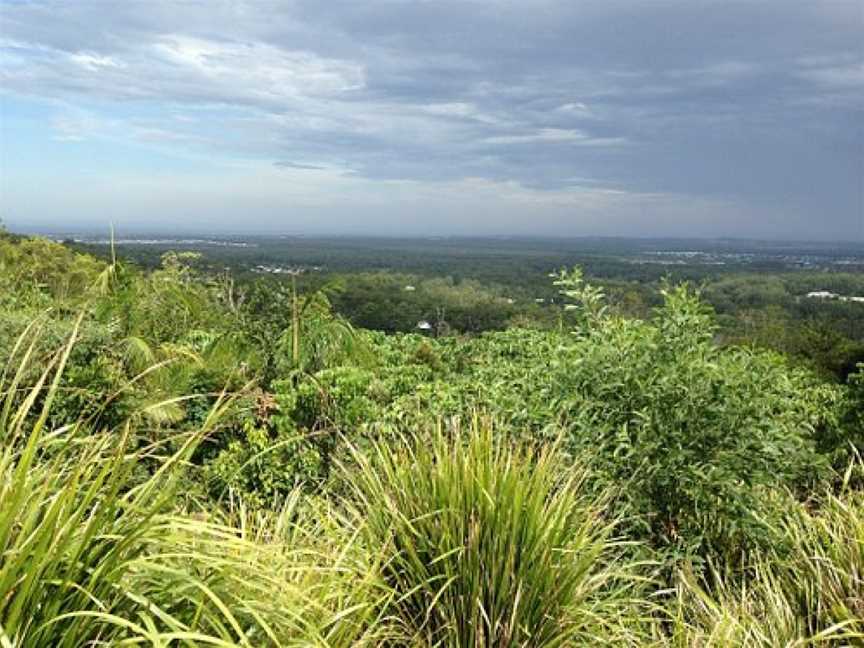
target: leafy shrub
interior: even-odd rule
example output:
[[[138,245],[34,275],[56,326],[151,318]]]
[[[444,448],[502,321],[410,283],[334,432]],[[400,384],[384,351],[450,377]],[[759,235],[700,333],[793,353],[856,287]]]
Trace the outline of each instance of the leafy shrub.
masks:
[[[792,486],[817,477],[827,464],[815,450],[817,431],[829,414],[833,391],[820,385],[805,372],[789,368],[779,356],[745,349],[721,349],[712,343],[713,320],[694,294],[684,286],[666,291],[666,302],[651,322],[602,317],[580,332],[577,343],[566,351],[573,370],[563,381],[571,399],[563,406],[572,450],[587,457],[598,472],[618,485],[626,505],[648,525],[649,536],[662,547],[691,556],[739,552],[746,547],[769,543],[771,535],[766,519],[774,513],[763,493],[779,486]]]
[[[311,377],[299,376],[276,384],[276,401],[279,407],[279,415],[276,420],[284,428],[300,426],[311,430],[325,428],[344,430],[358,426],[367,421],[374,420],[376,405],[373,399],[375,392],[371,390],[375,375],[370,371],[353,367],[337,367],[320,371]]]
[[[314,492],[325,476],[322,458],[317,446],[295,430],[275,432],[265,424],[257,424],[252,420],[247,420],[242,427],[242,437],[231,440],[223,449],[204,465],[204,474],[210,492],[217,501],[232,492],[251,505],[263,508],[283,500],[292,492],[301,487]]]

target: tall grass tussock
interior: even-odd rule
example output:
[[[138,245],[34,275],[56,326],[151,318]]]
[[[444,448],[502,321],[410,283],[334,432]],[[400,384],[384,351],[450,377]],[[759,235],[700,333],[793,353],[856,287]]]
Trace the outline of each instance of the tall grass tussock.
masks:
[[[848,488],[848,477],[857,462],[850,469],[839,493],[828,492],[822,498],[807,505],[787,499],[788,513],[780,531],[786,546],[752,556],[742,574],[715,568],[702,582],[691,572],[682,572],[678,587],[672,636],[675,646],[752,646],[756,647],[851,646],[864,645],[864,500],[861,493]]]
[[[220,413],[220,401],[202,429],[177,441],[178,451],[155,458],[152,448],[132,449],[128,424],[122,430],[98,432],[76,425],[50,431],[45,426],[76,332],[31,389],[21,389],[21,377],[26,373],[38,332],[35,326],[24,332],[14,350],[19,363],[15,375],[5,377],[0,429],[0,647],[115,645],[321,646],[361,644],[381,630],[363,617],[374,597],[362,585],[369,580],[367,565],[355,565],[349,542],[334,550],[319,540],[321,528],[296,526],[296,498],[275,513],[254,515],[242,510],[205,514],[177,509],[186,462]],[[137,471],[145,462],[156,466],[143,481]]]
[[[634,566],[626,563],[613,537],[614,521],[604,517],[602,503],[585,494],[582,471],[564,465],[554,448],[538,451],[509,444],[490,422],[475,418],[467,429],[440,427],[430,435],[402,438],[396,443],[377,443],[370,451],[353,453],[359,467],[352,481],[356,523],[370,552],[382,555],[382,575],[395,594],[388,604],[390,614],[421,644],[456,648],[528,646],[548,647],[587,644],[635,645],[633,590],[636,583]]]

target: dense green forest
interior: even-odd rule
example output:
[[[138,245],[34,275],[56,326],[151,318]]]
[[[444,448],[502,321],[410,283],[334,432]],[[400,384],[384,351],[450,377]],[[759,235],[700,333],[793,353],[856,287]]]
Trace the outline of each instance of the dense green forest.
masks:
[[[864,297],[864,248],[854,244],[809,244],[727,240],[645,239],[416,239],[254,237],[239,239],[186,240],[128,239],[122,247],[124,257],[147,269],[158,269],[164,253],[175,250],[192,253],[186,263],[208,276],[227,273],[245,283],[271,283],[265,293],[289,281],[288,271],[300,274],[295,278],[303,291],[325,288],[334,311],[357,327],[389,332],[416,332],[418,321],[427,321],[444,333],[476,333],[513,327],[550,329],[560,327],[560,296],[548,276],[551,269],[580,265],[593,284],[603,287],[609,307],[624,316],[647,318],[662,301],[660,290],[663,282],[688,282],[700,290],[701,301],[715,309],[719,343],[750,344],[778,351],[820,372],[826,378],[843,382],[864,358],[864,302],[844,300],[839,297]],[[108,260],[111,253],[106,241],[70,243],[74,248]],[[834,293],[834,299],[807,298],[812,293]]]
[[[275,646],[840,646],[864,644],[864,303],[806,299],[811,290],[864,296],[862,273],[749,268],[684,276],[667,268],[597,260],[582,266],[498,259],[499,275],[406,266],[337,268],[276,276],[194,251],[160,252],[158,260],[0,233],[0,646],[152,645]]]

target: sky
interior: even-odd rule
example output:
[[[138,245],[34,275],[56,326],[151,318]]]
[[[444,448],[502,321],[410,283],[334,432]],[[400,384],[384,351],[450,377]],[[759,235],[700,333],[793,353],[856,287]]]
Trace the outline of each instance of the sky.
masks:
[[[319,234],[715,237],[864,241],[864,0],[86,0],[44,1],[0,0],[0,218],[13,229],[106,230],[112,222],[122,231]]]

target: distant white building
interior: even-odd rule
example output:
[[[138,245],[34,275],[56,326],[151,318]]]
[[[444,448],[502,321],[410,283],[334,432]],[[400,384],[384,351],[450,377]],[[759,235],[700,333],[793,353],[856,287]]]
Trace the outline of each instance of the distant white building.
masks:
[[[815,291],[807,294],[805,297],[819,299],[835,299],[841,302],[847,302],[864,303],[864,297],[860,296],[844,296],[828,291]]]
[[[433,329],[432,325],[429,322],[425,320],[422,320],[417,323],[417,329],[424,331],[428,331]]]
[[[404,291],[409,292],[413,292],[416,290],[415,286],[411,285],[407,285],[404,287]]]

